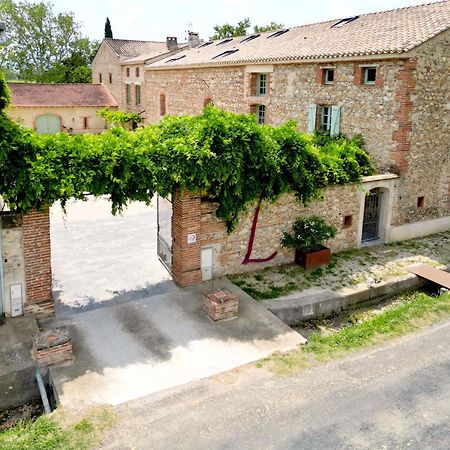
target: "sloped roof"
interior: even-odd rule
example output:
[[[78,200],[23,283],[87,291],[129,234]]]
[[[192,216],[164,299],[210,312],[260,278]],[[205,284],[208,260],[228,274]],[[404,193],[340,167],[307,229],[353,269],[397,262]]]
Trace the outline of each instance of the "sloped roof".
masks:
[[[118,106],[117,102],[103,84],[78,84],[74,83],[58,84],[30,83],[14,82],[7,82],[11,92],[13,105],[19,107],[62,106],[89,106],[93,107]]]
[[[320,59],[328,59],[369,55],[400,54],[410,50],[450,27],[450,0],[357,16],[290,28],[277,36],[272,32],[262,33],[253,39],[246,37],[235,38],[223,41],[218,41],[179,53],[147,66],[148,69],[167,69],[186,66],[212,66],[216,65]]]
[[[135,64],[144,63],[149,60],[165,55],[171,55],[189,47],[186,43],[181,45],[179,45],[178,49],[172,50],[168,50],[166,46],[163,50],[155,50],[152,52],[143,54],[130,58],[123,59],[120,63],[124,65],[129,64]]]
[[[136,57],[140,55],[158,53],[163,53],[168,52],[166,42],[152,41],[128,40],[121,39],[105,38],[104,40],[120,58],[131,58]]]

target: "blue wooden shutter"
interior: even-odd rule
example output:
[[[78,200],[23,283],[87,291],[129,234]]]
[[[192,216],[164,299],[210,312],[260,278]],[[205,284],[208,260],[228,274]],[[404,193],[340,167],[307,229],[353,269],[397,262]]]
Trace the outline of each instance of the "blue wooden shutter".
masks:
[[[332,106],[331,109],[331,124],[330,135],[333,136],[339,134],[340,130],[340,113],[341,107],[339,106]]]
[[[317,105],[314,104],[309,106],[308,119],[308,132],[313,132],[316,128],[316,121],[317,109]]]

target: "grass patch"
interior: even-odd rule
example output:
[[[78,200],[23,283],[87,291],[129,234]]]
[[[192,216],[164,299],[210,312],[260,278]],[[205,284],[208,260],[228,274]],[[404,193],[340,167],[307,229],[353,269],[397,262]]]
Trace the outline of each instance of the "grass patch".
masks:
[[[324,336],[317,332],[313,333],[308,340],[308,344],[285,354],[276,354],[264,360],[263,365],[267,364],[268,368],[280,374],[288,374],[332,359],[341,357],[349,353],[366,347],[375,345],[440,321],[450,317],[450,291],[438,296],[432,296],[422,292],[415,292],[401,295],[393,308],[377,314],[362,316],[350,322],[340,330]]]
[[[79,421],[68,425],[64,425],[60,423],[62,418],[58,416],[58,410],[50,416],[41,416],[35,420],[21,421],[16,425],[0,433],[0,449],[17,450],[87,450],[92,448],[98,443],[100,435],[108,428],[111,427],[114,421],[110,411],[105,408],[103,408],[90,414]]]

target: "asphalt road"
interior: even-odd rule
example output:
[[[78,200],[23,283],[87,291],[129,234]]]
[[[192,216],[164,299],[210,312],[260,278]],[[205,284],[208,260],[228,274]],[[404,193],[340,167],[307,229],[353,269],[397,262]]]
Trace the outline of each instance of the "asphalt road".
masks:
[[[118,423],[105,437],[101,448],[116,449],[361,449],[450,449],[450,321],[391,342],[383,347],[357,354],[349,358],[311,369],[291,377],[279,377],[262,369],[251,366],[188,385],[181,389],[161,393],[122,405],[117,409]]]

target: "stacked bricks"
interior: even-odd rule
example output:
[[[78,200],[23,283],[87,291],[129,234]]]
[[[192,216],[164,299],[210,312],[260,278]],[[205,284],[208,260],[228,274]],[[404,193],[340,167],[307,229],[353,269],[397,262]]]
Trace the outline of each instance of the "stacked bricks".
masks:
[[[40,367],[46,367],[71,361],[73,357],[72,348],[72,344],[68,330],[57,328],[56,329],[52,329],[39,333],[34,337],[33,348],[35,359]]]
[[[200,197],[198,197],[188,192],[177,191],[174,196],[173,209],[173,261],[172,274],[174,282],[180,287],[184,287],[196,284],[202,281],[200,254],[201,201]],[[188,242],[189,235],[195,236],[194,242]]]
[[[45,315],[53,313],[54,308],[52,296],[52,282],[51,259],[50,236],[50,226],[49,209],[41,211],[33,210],[23,216],[23,240],[26,286],[26,309],[38,313]]]
[[[405,62],[403,66],[399,68],[396,79],[400,83],[395,96],[395,99],[399,106],[394,115],[394,119],[399,127],[393,133],[392,139],[395,145],[395,150],[391,152],[391,172],[401,175],[407,171],[408,167],[408,155],[411,149],[410,133],[412,129],[412,123],[411,116],[413,105],[411,98],[411,94],[414,90],[416,84],[414,75],[417,67],[417,59],[411,59]]]
[[[237,317],[238,313],[238,296],[228,291],[218,289],[218,290],[211,294],[207,294],[203,296],[203,311],[214,321],[218,321],[229,320]]]

